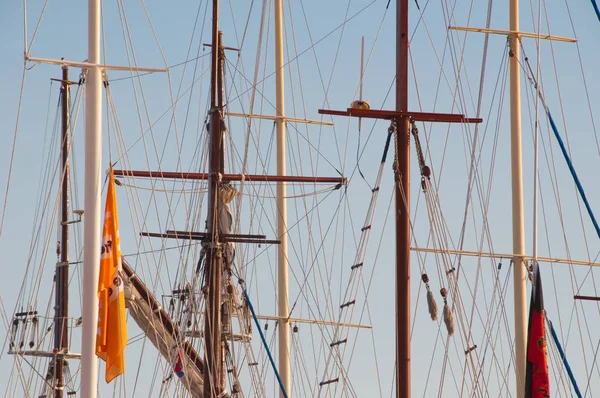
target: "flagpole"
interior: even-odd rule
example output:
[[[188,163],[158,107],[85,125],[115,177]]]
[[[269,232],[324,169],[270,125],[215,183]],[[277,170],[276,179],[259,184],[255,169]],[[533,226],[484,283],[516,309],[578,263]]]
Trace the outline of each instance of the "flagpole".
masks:
[[[95,346],[98,312],[98,301],[97,292],[100,257],[101,219],[101,152],[102,144],[101,140],[102,114],[101,72],[98,66],[100,62],[100,0],[88,0],[88,63],[92,64],[87,68],[86,85],[85,161],[85,190],[84,209],[85,213],[84,230],[84,259],[82,324],[81,387],[80,396],[88,398],[95,398],[97,394],[97,359],[95,353]]]

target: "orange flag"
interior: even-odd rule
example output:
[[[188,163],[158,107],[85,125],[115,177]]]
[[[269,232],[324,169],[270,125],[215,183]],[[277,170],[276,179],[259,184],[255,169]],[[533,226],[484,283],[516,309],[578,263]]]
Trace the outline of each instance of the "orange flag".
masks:
[[[111,166],[106,203],[101,252],[100,270],[98,287],[99,309],[98,324],[96,342],[96,355],[106,362],[106,368],[105,379],[107,383],[123,373],[125,369],[124,350],[128,340],[126,326],[125,301],[123,285],[123,272],[122,267],[116,198],[114,186],[114,174]]]

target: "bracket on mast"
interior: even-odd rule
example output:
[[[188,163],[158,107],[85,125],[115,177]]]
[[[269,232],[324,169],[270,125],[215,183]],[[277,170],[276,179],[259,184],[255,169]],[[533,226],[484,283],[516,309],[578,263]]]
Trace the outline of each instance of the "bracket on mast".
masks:
[[[25,57],[25,61],[37,63],[41,63],[64,66],[69,66],[83,68],[87,68],[96,67],[104,71],[110,70],[123,71],[146,72],[151,73],[162,72],[166,72],[169,70],[166,68],[149,68],[133,66],[121,66],[101,64],[92,63],[84,61],[84,62],[69,61],[64,59],[60,60],[56,60],[52,59],[31,57],[26,54]]]
[[[332,122],[308,119],[283,116],[277,116],[257,114],[250,114],[230,112],[225,113],[226,116],[243,117],[259,119],[270,120],[274,120],[282,119],[286,122],[313,124],[332,126],[335,124]]]
[[[264,182],[288,182],[311,183],[329,183],[345,185],[349,182],[346,177],[319,177],[299,176],[261,175],[239,174],[221,174],[221,181],[229,181]],[[152,178],[184,179],[197,180],[208,180],[209,173],[183,172],[142,171],[132,170],[113,170],[115,176],[147,177]]]
[[[525,255],[517,255],[513,253],[483,252],[478,251],[454,250],[440,249],[420,247],[411,247],[410,250],[415,252],[440,254],[487,258],[504,259],[517,257],[521,257],[525,261],[530,261],[534,260],[534,257]],[[593,266],[597,267],[600,266],[600,262],[562,258],[540,256],[536,256],[536,261],[543,263],[551,263],[572,265]]]
[[[426,112],[409,112],[382,110],[348,108],[346,111],[340,111],[324,109],[319,109],[317,113],[331,115],[357,117],[362,118],[383,119],[390,120],[402,117],[408,117],[416,121],[442,122],[455,123],[480,123],[484,120],[480,118],[468,118],[461,114],[428,113]]]
[[[62,357],[68,359],[81,359],[81,354],[68,351],[58,352],[51,351],[33,350],[9,350],[8,353],[10,355],[24,356],[43,357],[47,358]]]
[[[467,27],[449,26],[448,29],[451,30],[471,32],[510,36],[523,37],[528,38],[549,40],[573,43],[577,42],[577,39],[559,36],[555,36],[548,34],[535,33],[506,30],[479,28]]]
[[[63,83],[69,85],[78,85],[81,83],[79,82],[78,82],[66,80],[54,78],[50,78],[51,81],[55,81],[61,83]]]
[[[279,244],[282,242],[278,240],[267,240],[265,235],[225,234],[221,234],[220,237],[224,243],[244,243],[267,244]],[[165,234],[160,233],[140,232],[140,236],[166,238],[197,240],[204,241],[209,237],[210,233],[199,232],[177,231],[168,230]]]
[[[260,320],[276,321],[277,322],[284,321],[295,324],[321,325],[343,327],[363,329],[372,329],[372,325],[368,324],[364,324],[348,323],[329,320],[323,320],[304,318],[283,317],[279,316],[265,315],[256,314],[256,318]],[[240,317],[235,312],[231,317]],[[204,315],[204,312],[194,312],[198,314]]]
[[[574,298],[575,300],[579,300],[596,301],[600,301],[600,297],[592,296],[575,295]]]
[[[232,47],[222,46],[218,47],[223,50],[227,50],[240,52],[240,49]],[[203,46],[206,47],[212,47],[212,44],[206,43],[204,43]]]

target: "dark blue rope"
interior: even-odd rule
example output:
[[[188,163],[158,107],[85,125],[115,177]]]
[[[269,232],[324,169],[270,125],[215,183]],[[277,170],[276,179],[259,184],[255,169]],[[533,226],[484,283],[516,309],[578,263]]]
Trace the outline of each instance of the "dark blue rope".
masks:
[[[577,175],[570,158],[568,154],[565,146],[559,134],[558,130],[554,121],[548,108],[546,110],[552,129],[561,149],[561,150],[566,161],[572,176],[575,182],[580,195],[583,201],[594,226],[599,237],[600,237],[600,228],[593,213],[590,205],[585,194],[583,187]]]
[[[600,10],[596,2],[596,0],[591,0],[593,6],[597,17],[600,22]]]
[[[286,392],[279,374],[271,353],[268,346],[266,339],[262,331],[261,326],[257,318],[253,307],[251,302],[245,289],[244,289],[243,293],[246,301],[247,302],[253,318],[257,326],[261,339],[266,350],[267,354],[272,366],[276,377],[279,383],[281,391],[284,397],[289,398]]]
[[[550,326],[551,334],[559,352],[561,358],[565,367],[571,382],[575,390],[576,395],[580,398],[582,398],[582,396],[574,377],[574,376],[563,349],[559,341],[556,333],[552,323],[549,319],[548,322]]]

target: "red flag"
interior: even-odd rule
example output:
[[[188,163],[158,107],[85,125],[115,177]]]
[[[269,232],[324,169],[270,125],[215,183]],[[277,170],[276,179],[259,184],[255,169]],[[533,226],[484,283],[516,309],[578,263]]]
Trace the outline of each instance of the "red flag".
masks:
[[[548,365],[547,345],[545,329],[545,318],[541,280],[539,266],[537,266],[534,272],[534,283],[531,300],[529,318],[529,329],[527,347],[527,362],[526,375],[525,398],[545,398],[550,396],[549,374]]]

